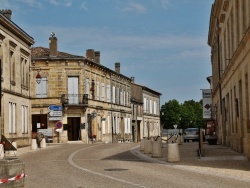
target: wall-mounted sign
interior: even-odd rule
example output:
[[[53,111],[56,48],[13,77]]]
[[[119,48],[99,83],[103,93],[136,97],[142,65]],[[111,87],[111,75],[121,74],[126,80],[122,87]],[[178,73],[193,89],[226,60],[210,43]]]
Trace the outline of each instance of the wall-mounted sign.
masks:
[[[56,124],[56,128],[61,129],[63,125],[62,122],[58,121]]]
[[[49,115],[54,117],[55,116],[62,116],[62,111],[51,111],[48,113]]]
[[[51,111],[62,111],[62,106],[56,105],[52,105],[47,108]]]

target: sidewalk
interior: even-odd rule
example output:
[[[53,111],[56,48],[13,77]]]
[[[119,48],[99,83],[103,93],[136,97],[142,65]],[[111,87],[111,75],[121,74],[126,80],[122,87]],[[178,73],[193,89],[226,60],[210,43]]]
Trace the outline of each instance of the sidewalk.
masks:
[[[149,161],[150,162],[159,163],[164,165],[168,165],[176,168],[188,170],[194,172],[202,173],[224,177],[228,177],[239,180],[250,182],[250,163],[244,155],[235,151],[228,147],[223,146],[218,144],[216,145],[210,145],[205,141],[203,144],[204,157],[199,157],[197,150],[199,147],[199,142],[186,142],[178,145],[180,156],[180,162],[176,162],[172,163],[168,162],[168,143],[163,143],[162,152],[163,157],[159,158],[152,158],[150,153],[145,155],[143,151],[140,151],[140,147],[133,151],[135,155]]]

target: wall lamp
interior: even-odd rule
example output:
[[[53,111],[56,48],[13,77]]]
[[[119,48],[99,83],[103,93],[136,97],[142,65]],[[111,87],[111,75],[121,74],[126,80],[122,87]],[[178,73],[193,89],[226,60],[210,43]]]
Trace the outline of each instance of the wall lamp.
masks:
[[[37,85],[38,84],[40,84],[42,79],[42,76],[40,74],[41,68],[39,67],[40,68],[31,67],[31,68],[32,71],[36,70],[37,72],[37,74],[35,78],[36,78]]]

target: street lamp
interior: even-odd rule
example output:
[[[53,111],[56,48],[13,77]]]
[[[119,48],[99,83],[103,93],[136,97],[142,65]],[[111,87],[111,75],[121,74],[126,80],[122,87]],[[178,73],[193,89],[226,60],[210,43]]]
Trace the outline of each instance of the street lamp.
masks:
[[[40,72],[38,72],[35,78],[36,78],[37,85],[38,84],[40,84],[42,79],[41,75],[38,73]]]
[[[41,68],[39,67],[40,68],[30,67],[30,70],[34,71],[32,70],[37,70],[37,74],[35,78],[36,78],[37,85],[38,84],[40,84],[42,80],[42,76],[40,74]]]

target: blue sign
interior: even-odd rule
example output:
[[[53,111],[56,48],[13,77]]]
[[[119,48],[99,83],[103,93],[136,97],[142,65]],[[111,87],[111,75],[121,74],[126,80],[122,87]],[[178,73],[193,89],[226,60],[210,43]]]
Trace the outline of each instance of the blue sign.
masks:
[[[47,108],[51,111],[62,111],[62,106],[54,105],[52,105]]]

